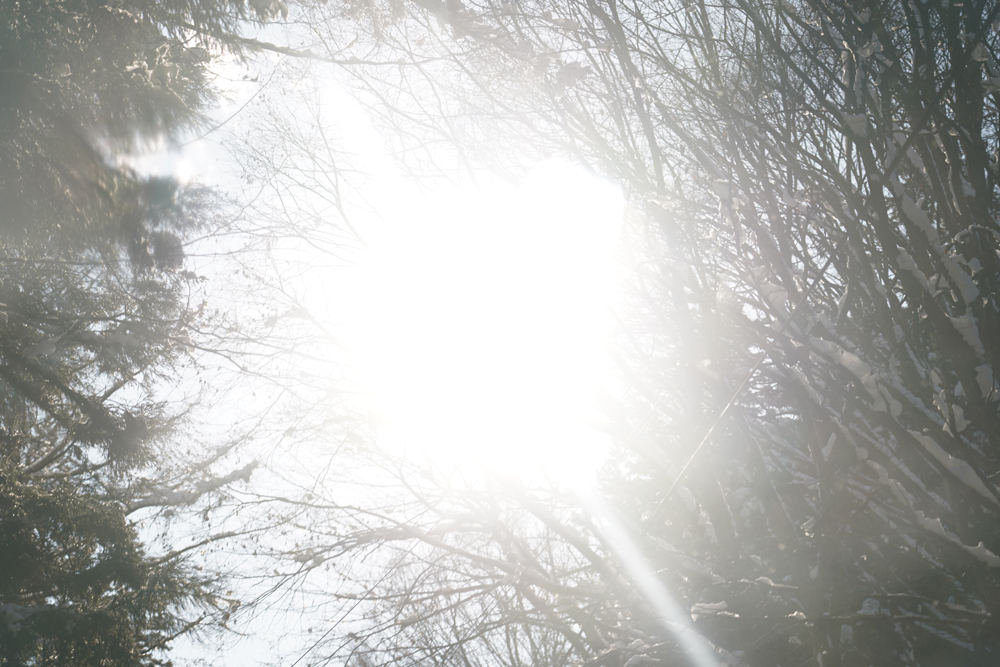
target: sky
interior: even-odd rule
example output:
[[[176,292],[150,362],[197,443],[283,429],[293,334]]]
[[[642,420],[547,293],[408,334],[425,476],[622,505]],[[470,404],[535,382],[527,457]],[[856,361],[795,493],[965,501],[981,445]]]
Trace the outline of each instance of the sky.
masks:
[[[310,267],[288,283],[304,307],[341,340],[346,372],[361,389],[378,419],[380,443],[396,452],[450,462],[473,462],[574,483],[589,479],[599,465],[608,440],[597,428],[601,420],[596,404],[597,395],[612,385],[611,361],[605,350],[618,294],[617,250],[624,204],[619,188],[565,161],[551,158],[530,167],[521,183],[510,183],[485,172],[459,183],[441,180],[416,185],[404,177],[367,113],[343,83],[325,81],[323,107],[336,113],[295,107],[295,94],[274,99],[276,91],[260,87],[278,63],[272,59],[257,68],[230,63],[218,75],[227,100],[213,115],[223,127],[176,150],[167,150],[142,158],[139,167],[213,185],[244,198],[255,191],[238,180],[241,168],[224,146],[268,133],[267,119],[276,113],[305,123],[317,117],[363,177],[345,186],[344,207],[365,245],[332,259],[306,244],[291,242],[271,248],[277,257]],[[294,207],[322,212],[327,193],[299,191]],[[201,262],[202,272],[221,278],[229,273],[217,258]],[[335,212],[327,223],[340,226]]]
[[[599,420],[594,400],[612,375],[606,348],[615,296],[614,252],[620,231],[622,203],[618,190],[565,162],[551,160],[535,165],[518,186],[495,182],[462,188],[446,185],[418,199],[391,198],[382,220],[371,228],[367,253],[330,302],[329,316],[341,330],[360,381],[385,417],[381,433],[386,445],[449,460],[469,459],[516,470],[544,470],[556,477],[583,477],[598,466],[605,442],[594,426]]]
[[[334,81],[325,83],[325,106],[337,110],[326,129],[341,140],[354,168],[367,175],[353,183],[344,205],[363,244],[332,259],[306,244],[289,241],[272,246],[275,258],[296,264],[296,276],[285,285],[322,325],[335,333],[342,346],[329,349],[378,419],[377,444],[396,455],[423,459],[438,467],[473,465],[535,481],[571,486],[589,485],[610,442],[599,429],[598,395],[614,386],[612,364],[606,349],[618,293],[617,251],[624,205],[618,188],[567,162],[553,158],[530,166],[523,180],[514,184],[483,172],[461,183],[438,181],[417,186],[403,177],[379,132],[346,87]],[[192,143],[145,156],[135,163],[138,168],[215,186],[239,198],[252,190],[239,180],[241,166],[224,145],[268,132],[268,109],[305,120],[316,111],[287,106],[294,95],[268,102],[260,86],[276,63],[271,61],[257,69],[229,64],[219,74],[228,99],[213,116],[223,127]],[[203,656],[204,644],[180,646],[177,657],[211,658],[219,665],[263,663],[291,650],[272,630],[283,623],[266,613],[242,628],[248,636],[218,656]],[[192,248],[192,268],[219,283],[232,273],[219,256],[198,257],[199,248]],[[230,395],[225,399],[247,414],[264,398]],[[323,193],[314,193],[295,203],[306,209],[322,210]],[[271,472],[296,476],[301,470],[290,468]],[[221,401],[213,410],[230,414]],[[265,463],[280,468],[280,456]]]

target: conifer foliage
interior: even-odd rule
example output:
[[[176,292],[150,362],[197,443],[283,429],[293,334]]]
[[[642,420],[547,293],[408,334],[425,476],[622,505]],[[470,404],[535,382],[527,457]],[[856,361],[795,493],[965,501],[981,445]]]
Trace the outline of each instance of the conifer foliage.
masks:
[[[142,508],[186,505],[251,471],[214,481],[207,470],[213,456],[185,457],[174,436],[188,406],[163,403],[155,391],[190,361],[191,331],[206,324],[194,274],[183,270],[185,240],[197,229],[211,231],[214,219],[212,193],[165,178],[140,176],[126,165],[130,152],[156,142],[169,141],[197,127],[212,95],[208,71],[212,43],[194,38],[196,29],[233,30],[241,21],[267,18],[242,3],[186,2],[3,1],[0,6],[0,662],[5,665],[158,665],[171,638],[196,625],[207,588],[175,555],[154,558],[146,553],[132,514]]]

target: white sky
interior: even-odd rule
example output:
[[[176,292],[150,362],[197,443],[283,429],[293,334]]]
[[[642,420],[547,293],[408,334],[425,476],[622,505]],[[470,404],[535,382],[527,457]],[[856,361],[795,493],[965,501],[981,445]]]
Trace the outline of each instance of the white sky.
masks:
[[[585,477],[597,467],[606,442],[590,424],[599,420],[594,398],[610,377],[610,361],[605,351],[615,293],[614,253],[620,231],[622,201],[617,189],[566,163],[553,159],[535,166],[519,188],[496,182],[470,187],[443,186],[418,199],[385,197],[385,219],[364,233],[370,250],[358,269],[348,273],[330,303],[330,312],[354,358],[356,373],[386,420],[380,432],[387,446],[455,461],[470,460],[530,475],[542,468],[555,478]]]
[[[354,259],[354,266],[317,260],[317,268],[296,283],[302,302],[343,341],[348,351],[349,374],[366,390],[372,408],[380,414],[379,444],[405,456],[428,457],[441,467],[472,463],[534,480],[539,474],[569,485],[587,483],[600,463],[609,441],[593,425],[601,420],[595,397],[612,382],[611,362],[605,350],[617,290],[616,253],[624,201],[616,187],[555,158],[536,165],[519,186],[482,176],[475,187],[441,183],[421,190],[402,179],[361,107],[340,88],[330,85],[328,103],[337,110],[338,129],[356,158],[353,166],[371,174],[356,195],[377,204],[373,212],[359,205],[351,209],[353,223],[368,244]],[[221,132],[184,148],[180,154],[148,157],[139,167],[234,189],[238,170],[217,144]],[[263,636],[221,656],[202,656],[220,664],[249,664],[270,659]],[[257,90],[254,84],[234,87],[232,103],[215,114],[226,119]],[[248,118],[235,118],[229,127],[247,129]],[[243,70],[231,68],[226,72],[238,81]],[[192,646],[177,657],[198,651]]]
[[[532,477],[543,470],[552,478],[575,483],[589,478],[600,462],[607,439],[591,426],[600,420],[594,397],[611,382],[610,361],[605,349],[618,281],[614,262],[624,202],[617,188],[562,160],[551,159],[534,166],[519,187],[479,173],[474,184],[436,183],[420,190],[401,176],[381,134],[373,127],[362,106],[342,87],[333,82],[325,86],[324,106],[332,110],[329,133],[341,140],[353,167],[368,174],[347,201],[353,224],[368,245],[349,265],[316,256],[316,268],[297,283],[302,302],[346,344],[352,378],[368,392],[373,409],[381,414],[380,443],[406,455],[429,456],[442,464],[474,462]],[[244,113],[231,120],[223,131],[185,147],[180,154],[162,154],[145,160],[144,169],[172,172],[225,188],[237,188],[238,167],[217,144],[232,129],[253,137],[269,131],[260,114]],[[242,83],[244,75],[264,81],[269,69],[258,72],[232,64],[221,73],[231,101],[214,116],[227,119],[257,91],[260,83]],[[279,100],[279,113],[297,113]]]

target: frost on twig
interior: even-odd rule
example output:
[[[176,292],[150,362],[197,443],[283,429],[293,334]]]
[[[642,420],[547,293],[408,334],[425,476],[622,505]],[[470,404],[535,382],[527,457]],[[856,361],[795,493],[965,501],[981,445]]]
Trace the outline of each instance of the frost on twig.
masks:
[[[145,507],[155,507],[191,505],[206,494],[228,486],[238,481],[249,479],[252,472],[258,466],[258,462],[254,461],[241,468],[221,477],[213,477],[197,482],[192,486],[185,489],[181,484],[171,487],[155,488],[149,491],[146,497],[129,503],[127,512],[131,513]]]

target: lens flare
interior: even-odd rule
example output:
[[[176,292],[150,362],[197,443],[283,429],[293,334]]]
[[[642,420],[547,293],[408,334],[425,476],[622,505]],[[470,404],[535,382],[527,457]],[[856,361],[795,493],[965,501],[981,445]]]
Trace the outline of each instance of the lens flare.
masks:
[[[686,611],[677,603],[649,565],[645,561],[638,548],[630,537],[613,509],[594,491],[581,487],[576,492],[602,534],[605,542],[612,549],[638,589],[658,613],[658,619],[662,627],[677,640],[697,667],[720,667],[720,662],[711,644],[693,628]]]

